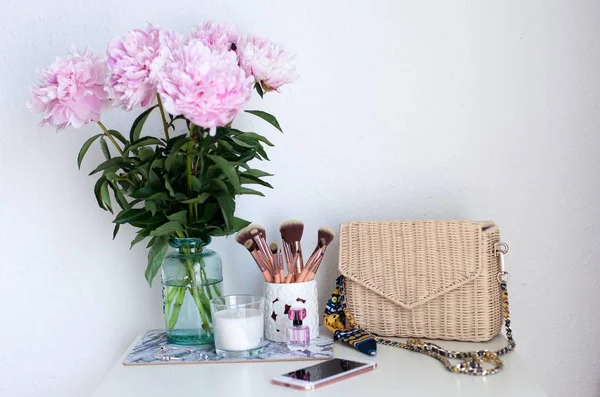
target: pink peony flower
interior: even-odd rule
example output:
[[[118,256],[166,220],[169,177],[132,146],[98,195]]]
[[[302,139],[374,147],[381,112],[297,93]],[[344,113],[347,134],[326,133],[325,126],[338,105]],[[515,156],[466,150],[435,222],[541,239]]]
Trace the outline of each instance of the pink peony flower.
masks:
[[[70,126],[77,128],[85,124],[99,120],[101,109],[108,101],[104,88],[104,84],[107,72],[104,62],[100,57],[86,50],[82,55],[75,51],[71,54],[63,58],[58,57],[55,62],[41,72],[40,83],[33,86],[31,100],[27,103],[27,107],[37,112],[43,113],[42,125],[53,125],[58,131]]]
[[[283,85],[293,82],[297,77],[295,70],[295,56],[277,45],[257,36],[246,36],[240,40],[237,51],[240,61],[240,65],[244,70],[248,76],[252,75],[261,85],[265,91],[277,90]]]
[[[136,29],[129,32],[121,38],[115,39],[109,43],[107,50],[107,59],[106,63],[110,72],[110,76],[106,86],[114,106],[120,106],[127,111],[138,105],[145,107],[151,104],[156,96],[156,86],[151,77],[151,67],[159,52],[159,30],[151,26],[146,30]]]
[[[166,110],[170,113],[176,115],[182,114],[196,125],[213,130],[218,126],[223,126],[229,124],[250,98],[252,87],[253,79],[246,76],[244,72],[238,65],[237,57],[234,51],[218,50],[212,51],[199,40],[193,39],[184,44],[176,45],[182,41],[180,36],[166,36],[160,40],[162,44],[157,76],[158,90]]]
[[[192,37],[197,39],[212,50],[225,50],[236,49],[238,43],[239,33],[236,27],[230,24],[222,23],[212,21],[208,21],[203,24],[196,27],[192,32]]]

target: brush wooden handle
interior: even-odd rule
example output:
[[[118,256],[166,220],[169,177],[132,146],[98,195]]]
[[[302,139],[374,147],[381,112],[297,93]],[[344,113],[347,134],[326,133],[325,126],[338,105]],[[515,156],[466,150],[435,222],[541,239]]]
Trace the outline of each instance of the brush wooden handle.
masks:
[[[259,254],[257,250],[255,250],[250,252],[251,254],[258,266],[263,275],[266,282],[273,282],[274,280],[272,276],[262,261],[262,259]]]
[[[295,273],[296,273],[296,281],[298,281],[297,278],[303,270],[304,264],[303,259],[300,242],[298,242],[298,241],[294,243],[292,251],[296,255],[297,259],[295,260],[293,264]]]
[[[288,274],[287,278],[289,278],[291,274],[292,276],[294,275],[294,271],[292,266],[293,260],[293,256],[291,252],[290,248],[288,244],[284,242],[284,248],[286,263],[287,270]],[[288,282],[286,277],[286,283],[290,283]]]
[[[291,283],[294,279],[295,274],[291,271],[288,274],[287,278],[285,279],[285,283]],[[287,263],[288,269],[290,269],[291,270],[292,264],[293,263],[296,261],[298,254],[297,254],[293,257],[292,261]]]
[[[316,261],[321,253],[322,250],[319,246],[313,253],[308,260],[302,271],[298,277],[296,278],[296,282],[301,282],[308,281],[308,276],[314,267],[314,265]]]
[[[306,281],[311,281],[315,279],[316,274],[323,259],[323,255],[321,255],[316,261],[308,275]]]
[[[272,275],[274,275],[272,260],[269,247],[267,246],[266,242],[262,236],[262,234],[253,235],[253,239],[258,247],[265,261],[265,264]]]
[[[281,255],[280,253],[276,253],[275,256],[276,259],[277,257],[277,264],[280,282],[283,283],[285,282],[285,278],[284,274],[283,263],[281,259]]]

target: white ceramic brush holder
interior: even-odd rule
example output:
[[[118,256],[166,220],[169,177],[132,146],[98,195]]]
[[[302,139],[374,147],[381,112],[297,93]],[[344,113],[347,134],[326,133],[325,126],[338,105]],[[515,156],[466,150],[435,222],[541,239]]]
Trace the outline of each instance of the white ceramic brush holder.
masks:
[[[316,280],[300,283],[279,284],[273,283],[266,283],[264,295],[266,300],[265,305],[265,337],[269,340],[276,342],[287,342],[286,337],[286,329],[292,326],[292,321],[288,317],[288,310],[292,307],[305,308],[306,312],[306,317],[303,321],[303,325],[307,325],[310,329],[310,335],[311,339],[315,338],[319,336],[319,323],[320,313],[318,305],[318,297]]]

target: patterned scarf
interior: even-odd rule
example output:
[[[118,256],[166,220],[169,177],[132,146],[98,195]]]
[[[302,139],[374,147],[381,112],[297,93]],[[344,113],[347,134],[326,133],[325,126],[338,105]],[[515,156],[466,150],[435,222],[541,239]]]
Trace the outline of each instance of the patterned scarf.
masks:
[[[369,333],[359,328],[355,323],[353,318],[347,310],[343,288],[344,288],[344,276],[339,276],[336,281],[336,286],[326,306],[323,318],[326,326],[334,335],[334,339],[346,343],[364,353],[372,356],[376,354],[377,346],[376,342]]]

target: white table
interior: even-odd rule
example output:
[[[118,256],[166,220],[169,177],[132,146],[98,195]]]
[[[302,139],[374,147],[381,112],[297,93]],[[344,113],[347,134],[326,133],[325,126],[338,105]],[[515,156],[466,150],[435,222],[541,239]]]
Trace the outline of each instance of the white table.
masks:
[[[470,376],[450,373],[436,360],[424,355],[395,348],[378,346],[377,357],[371,358],[337,342],[333,351],[336,357],[365,361],[372,359],[378,363],[378,368],[374,371],[332,384],[313,392],[298,391],[270,384],[270,379],[274,376],[310,365],[318,361],[256,362],[244,364],[191,364],[167,365],[123,366],[122,361],[125,355],[118,361],[94,393],[92,397],[130,397],[227,396],[243,397],[288,396],[342,396],[346,397],[393,396],[496,397],[517,396],[538,397],[547,396],[532,376],[516,351],[503,357],[505,368],[501,373],[486,377]],[[475,344],[441,341],[443,347],[459,350],[475,350]],[[495,348],[503,345],[503,338],[497,337],[484,347]],[[141,336],[139,336],[127,350],[126,355]]]

